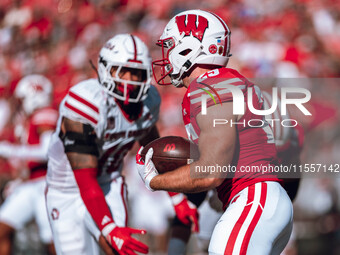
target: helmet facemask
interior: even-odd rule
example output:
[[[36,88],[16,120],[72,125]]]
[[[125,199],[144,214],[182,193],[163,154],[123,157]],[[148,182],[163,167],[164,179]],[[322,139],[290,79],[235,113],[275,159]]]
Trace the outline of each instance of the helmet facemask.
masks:
[[[182,40],[185,34],[183,33],[180,40],[179,39],[176,45],[174,38],[159,39],[157,45],[162,47],[162,60],[153,61],[153,72],[155,75],[159,73],[159,70],[157,73],[156,67],[161,67],[161,77],[156,80],[159,85],[168,85],[172,84],[176,87],[181,87],[183,84],[182,78],[184,74],[190,70],[195,60],[200,54],[203,48],[201,44],[193,42],[190,48],[183,44]]]
[[[170,75],[171,75],[173,71],[173,67],[169,59],[169,55],[175,46],[175,40],[172,38],[167,38],[165,39],[161,39],[155,44],[162,48],[162,59],[158,60],[152,62],[152,70],[155,77],[156,82],[160,85],[170,85],[173,83],[170,79]]]
[[[140,101],[145,99],[148,90],[150,85],[151,76],[149,70],[137,65],[123,65],[120,63],[106,63],[106,67],[104,63],[100,63],[99,69],[101,73],[101,77],[100,82],[105,88],[108,93],[119,100],[123,101],[125,105],[126,104],[131,103],[136,103]],[[128,71],[130,74],[131,79],[124,79],[124,74]]]

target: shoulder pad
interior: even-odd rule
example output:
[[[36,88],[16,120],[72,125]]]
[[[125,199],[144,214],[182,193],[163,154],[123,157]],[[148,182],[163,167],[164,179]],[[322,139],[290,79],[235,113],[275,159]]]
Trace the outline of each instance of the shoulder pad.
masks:
[[[64,110],[63,115],[75,121],[78,121],[86,124],[97,125],[99,118],[99,110],[100,104],[103,99],[103,90],[98,81],[94,79],[90,79],[82,82],[72,87],[65,98],[64,105]]]

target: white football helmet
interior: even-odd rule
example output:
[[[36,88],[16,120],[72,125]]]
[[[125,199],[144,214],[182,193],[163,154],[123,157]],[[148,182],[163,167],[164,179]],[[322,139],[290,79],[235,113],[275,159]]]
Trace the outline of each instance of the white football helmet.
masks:
[[[177,87],[182,85],[182,75],[187,72],[196,64],[204,64],[222,66],[226,66],[230,55],[230,31],[227,25],[221,18],[214,14],[206,11],[198,10],[188,10],[180,13],[173,17],[166,26],[162,35],[156,44],[162,47],[162,59],[153,62],[153,69],[154,77],[158,84],[163,85],[173,84]],[[169,78],[170,76],[170,80],[165,80]],[[160,70],[155,69],[158,67]],[[160,75],[160,77],[155,76]]]
[[[109,94],[118,99],[126,103],[128,102],[135,103],[145,99],[150,85],[152,73],[151,68],[151,58],[147,47],[138,37],[128,34],[119,34],[108,40],[99,53],[98,66],[98,74],[100,82]],[[141,77],[137,80],[132,80],[122,79],[123,74],[128,71]]]
[[[20,80],[16,87],[14,92],[14,96],[22,101],[22,107],[26,114],[30,115],[36,110],[50,105],[53,87],[51,81],[43,75],[34,74],[26,76]]]

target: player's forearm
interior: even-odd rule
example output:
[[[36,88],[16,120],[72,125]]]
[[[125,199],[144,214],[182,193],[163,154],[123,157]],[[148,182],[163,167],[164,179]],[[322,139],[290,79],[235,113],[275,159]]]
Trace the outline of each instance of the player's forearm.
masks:
[[[190,165],[186,165],[174,171],[158,175],[153,178],[150,183],[150,187],[154,190],[164,190],[172,192],[193,193],[204,191],[211,189],[217,186],[218,180],[215,178],[196,178],[190,176]]]

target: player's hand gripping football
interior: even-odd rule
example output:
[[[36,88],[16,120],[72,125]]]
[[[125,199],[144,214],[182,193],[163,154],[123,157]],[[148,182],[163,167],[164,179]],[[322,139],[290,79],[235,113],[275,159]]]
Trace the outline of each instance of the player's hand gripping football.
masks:
[[[136,251],[144,254],[148,254],[148,246],[139,241],[131,236],[133,234],[145,234],[146,232],[145,230],[141,230],[125,227],[119,227],[113,223],[109,223],[102,231],[102,233],[111,246],[116,250],[119,255],[136,255]]]
[[[171,197],[172,202],[174,207],[177,218],[184,224],[188,226],[192,225],[191,226],[191,230],[194,232],[199,232],[199,224],[198,220],[199,218],[199,214],[196,206],[191,202],[190,202],[184,194],[179,193]]]
[[[145,185],[149,190],[154,191],[150,186],[150,183],[153,178],[159,174],[153,162],[152,163],[153,150],[151,147],[146,154],[144,163],[141,153],[144,147],[142,145],[138,151],[136,155],[136,161],[137,167],[139,174],[143,181],[144,181]]]

